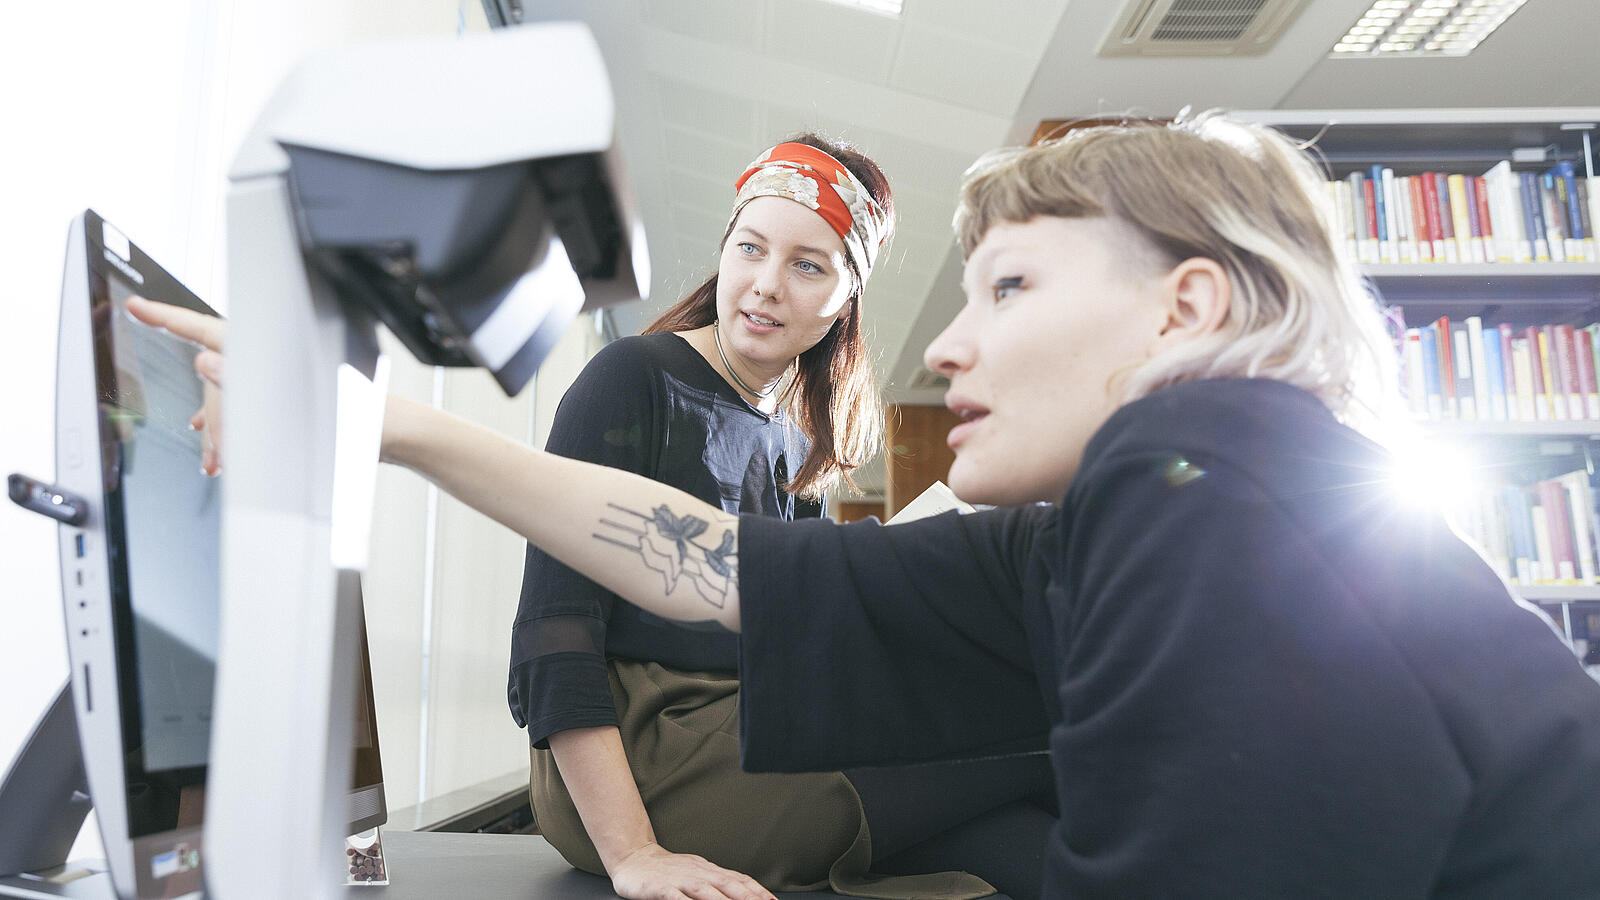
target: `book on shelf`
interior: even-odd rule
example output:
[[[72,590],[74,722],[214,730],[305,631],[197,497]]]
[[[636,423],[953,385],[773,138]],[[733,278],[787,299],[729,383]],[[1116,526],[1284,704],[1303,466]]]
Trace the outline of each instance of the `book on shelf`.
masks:
[[[1600,419],[1600,324],[1591,324],[1579,330],[1578,334],[1580,345],[1580,366],[1587,365],[1590,381],[1586,383],[1586,407],[1590,418]]]
[[[1369,262],[1381,262],[1381,245],[1375,186],[1371,179],[1361,176],[1356,176],[1360,179],[1362,211],[1366,220],[1362,234],[1363,257]]]
[[[1526,226],[1533,247],[1534,261],[1541,262],[1552,262],[1551,249],[1547,237],[1543,212],[1541,180],[1537,174],[1532,172],[1519,172],[1518,176]]]
[[[1346,252],[1350,259],[1360,260],[1359,247],[1355,228],[1350,194],[1340,182],[1327,182],[1326,187],[1332,202],[1344,241]]]
[[[1477,418],[1491,420],[1496,418],[1491,401],[1491,382],[1499,381],[1498,365],[1492,372],[1489,367],[1480,317],[1471,315],[1464,322],[1470,372],[1469,380],[1474,394],[1474,406]]]
[[[1433,236],[1428,217],[1428,209],[1424,201],[1420,178],[1407,177],[1400,180],[1405,184],[1405,192],[1408,197],[1415,239],[1417,262],[1434,262]]]
[[[1539,178],[1542,211],[1552,261],[1569,261],[1571,247],[1568,243],[1568,236],[1565,206],[1558,197],[1555,185],[1558,181],[1553,172],[1546,171]]]
[[[1494,511],[1503,513],[1507,526],[1505,530],[1509,537],[1507,571],[1501,574],[1507,581],[1518,584],[1530,585],[1534,583],[1536,574],[1533,568],[1537,555],[1531,522],[1531,506],[1524,491],[1512,486],[1504,486],[1499,493],[1499,504]]]
[[[1431,414],[1430,399],[1423,362],[1422,333],[1419,328],[1407,328],[1403,335],[1401,368],[1404,381],[1404,390],[1409,410],[1414,418],[1428,418]]]
[[[1585,229],[1575,169],[1570,161],[1563,160],[1556,163],[1546,174],[1550,178],[1556,204],[1561,213],[1565,238],[1565,251],[1568,260],[1591,262],[1595,260],[1593,235]]]
[[[1580,395],[1580,404],[1575,407],[1579,412],[1578,418],[1591,419],[1600,419],[1600,387],[1597,382],[1593,340],[1593,333],[1587,327],[1574,330],[1574,358],[1576,362]]]
[[[1433,173],[1429,172],[1416,177],[1420,187],[1430,239],[1432,246],[1433,262],[1447,262],[1456,261],[1447,256],[1444,225],[1441,219],[1441,210],[1437,188],[1437,182]]]
[[[1479,401],[1481,408],[1487,410],[1486,418],[1493,421],[1510,421],[1512,417],[1506,391],[1505,367],[1501,353],[1501,333],[1497,328],[1483,329],[1479,317],[1468,318],[1469,332],[1473,338],[1474,360],[1481,354],[1482,362],[1480,383],[1485,387]]]
[[[1395,241],[1393,205],[1390,189],[1392,178],[1392,169],[1386,179],[1384,167],[1378,165],[1372,165],[1366,176],[1373,198],[1372,221],[1378,244],[1378,262],[1391,263],[1398,261]]]
[[[1577,576],[1581,584],[1592,584],[1597,580],[1595,548],[1593,542],[1595,520],[1592,489],[1587,474],[1583,472],[1569,472],[1556,479],[1566,493],[1576,560]]]
[[[1600,434],[1600,322],[1578,327],[1566,322],[1518,328],[1508,323],[1486,326],[1477,315],[1454,321],[1442,315],[1427,325],[1401,327],[1401,387],[1411,413],[1419,419],[1489,422],[1594,422],[1593,433]]]
[[[1432,326],[1436,334],[1437,342],[1439,383],[1444,416],[1451,419],[1459,418],[1459,406],[1456,391],[1457,380],[1454,363],[1453,340],[1449,316],[1442,316],[1435,320]]]
[[[1445,175],[1452,223],[1457,249],[1457,256],[1461,262],[1483,262],[1481,245],[1475,239],[1476,230],[1473,226],[1471,220],[1476,217],[1475,209],[1468,196],[1465,176],[1457,173]]]
[[[1572,515],[1564,486],[1558,481],[1540,481],[1534,487],[1537,492],[1538,504],[1548,536],[1550,555],[1545,570],[1546,578],[1557,583],[1577,583],[1576,554],[1571,521]]]
[[[1404,178],[1396,176],[1391,168],[1384,169],[1386,187],[1389,191],[1394,214],[1393,227],[1397,235],[1397,254],[1401,263],[1416,263],[1420,261],[1414,215],[1412,208],[1410,193]]]
[[[1535,421],[1543,417],[1538,414],[1539,406],[1539,397],[1535,394],[1536,381],[1535,374],[1537,370],[1532,365],[1529,343],[1527,337],[1517,337],[1512,339],[1514,376],[1516,384],[1517,407],[1522,421]]]
[[[1481,176],[1484,182],[1491,215],[1495,262],[1529,262],[1533,259],[1531,245],[1527,240],[1526,226],[1523,222],[1518,183],[1507,159],[1497,163]]]
[[[1557,383],[1561,386],[1556,408],[1564,410],[1564,414],[1558,414],[1557,419],[1576,420],[1586,417],[1579,386],[1575,356],[1572,326],[1564,324],[1546,326],[1545,332],[1552,345],[1553,367],[1556,372]]]
[[[1463,320],[1449,324],[1449,338],[1451,346],[1451,357],[1454,375],[1454,392],[1457,418],[1469,421],[1478,420],[1478,414],[1476,382],[1467,324]]]
[[[1595,540],[1600,531],[1594,508],[1594,491],[1586,471],[1575,470],[1528,484],[1501,484],[1475,490],[1455,499],[1450,515],[1453,523],[1505,580],[1517,585],[1592,585],[1600,583]]]
[[[1531,395],[1525,411],[1521,403],[1521,396],[1518,392],[1513,354],[1513,329],[1509,323],[1500,323],[1495,330],[1495,334],[1489,340],[1498,342],[1500,359],[1503,372],[1503,390],[1505,397],[1506,420],[1511,421],[1532,419]]]
[[[1474,208],[1476,212],[1476,233],[1483,262],[1499,262],[1495,244],[1494,223],[1490,205],[1487,181],[1481,176],[1472,176],[1465,179],[1473,198]]]
[[[1456,205],[1450,191],[1447,173],[1431,173],[1434,189],[1434,197],[1439,209],[1438,219],[1444,246],[1444,258],[1446,263],[1457,263],[1468,262],[1469,258],[1461,256],[1461,245],[1457,239],[1456,218]]]
[[[1594,221],[1600,221],[1600,197],[1596,177],[1585,176],[1570,160],[1560,160],[1543,171],[1513,170],[1511,160],[1500,160],[1481,174],[1433,171],[1401,175],[1392,167],[1374,163],[1326,184],[1347,248],[1358,261],[1367,264],[1414,263],[1516,263],[1557,261],[1600,262],[1600,241],[1596,240]]]
[[[1419,329],[1425,394],[1425,407],[1428,417],[1435,419],[1443,419],[1445,414],[1437,331],[1431,326],[1424,329]]]
[[[1536,360],[1545,389],[1547,418],[1556,421],[1565,421],[1568,417],[1563,386],[1557,378],[1560,370],[1554,365],[1550,326],[1533,329],[1533,344],[1536,349]]]
[[[1596,240],[1593,228],[1593,211],[1590,193],[1590,183],[1592,179],[1581,177],[1575,177],[1574,181],[1577,197],[1577,214],[1586,242],[1584,246],[1585,260],[1591,262],[1600,261],[1600,240]]]
[[[1600,224],[1600,176],[1589,176],[1579,182],[1580,192],[1588,202],[1584,208],[1588,214],[1586,221],[1586,233],[1594,234],[1589,224]],[[1597,239],[1597,258],[1600,258],[1600,239]]]

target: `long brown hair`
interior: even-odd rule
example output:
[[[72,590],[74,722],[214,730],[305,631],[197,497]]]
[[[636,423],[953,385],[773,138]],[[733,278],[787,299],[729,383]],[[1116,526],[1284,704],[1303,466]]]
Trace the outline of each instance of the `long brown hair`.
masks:
[[[883,429],[883,410],[875,373],[862,329],[860,300],[865,286],[855,262],[846,256],[852,284],[848,313],[839,319],[819,342],[798,356],[797,373],[779,403],[811,442],[811,449],[802,466],[789,478],[788,493],[815,500],[839,480],[856,489],[850,473],[877,452]],[[869,157],[847,144],[807,133],[786,139],[819,149],[845,165],[862,183],[885,212],[888,223],[885,240],[892,236],[895,218],[892,193],[887,178]],[[717,276],[716,272],[653,322],[643,333],[688,331],[716,321]],[[732,220],[719,243],[719,253],[733,227]]]

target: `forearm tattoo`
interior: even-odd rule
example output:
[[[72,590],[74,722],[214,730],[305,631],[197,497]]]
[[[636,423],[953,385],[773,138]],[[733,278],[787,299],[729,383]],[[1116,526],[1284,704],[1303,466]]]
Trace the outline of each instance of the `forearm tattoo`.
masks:
[[[608,502],[618,516],[600,519],[603,531],[594,534],[595,538],[637,553],[646,566],[662,575],[667,595],[672,594],[681,578],[688,580],[707,603],[719,609],[723,609],[737,584],[738,562],[734,530],[724,526],[719,543],[714,548],[705,543],[708,522],[692,515],[677,516],[663,503],[647,514]],[[730,516],[720,523],[727,526],[738,520]]]

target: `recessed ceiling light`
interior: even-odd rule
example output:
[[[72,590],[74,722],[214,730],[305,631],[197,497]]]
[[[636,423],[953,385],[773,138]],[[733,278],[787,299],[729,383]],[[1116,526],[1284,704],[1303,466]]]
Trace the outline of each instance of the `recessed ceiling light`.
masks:
[[[1330,53],[1332,58],[1363,58],[1405,56],[1465,56],[1524,4],[1525,0],[1377,0],[1335,45]]]
[[[903,0],[824,0],[835,4],[875,13],[891,17],[900,17],[902,10]]]

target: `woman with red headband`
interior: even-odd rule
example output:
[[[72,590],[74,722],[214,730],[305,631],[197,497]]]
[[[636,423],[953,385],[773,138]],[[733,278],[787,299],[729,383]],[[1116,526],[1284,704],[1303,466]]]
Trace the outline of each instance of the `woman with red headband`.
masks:
[[[739,770],[737,730],[737,639],[733,635],[671,624],[641,611],[530,545],[511,649],[509,705],[531,741],[531,797],[542,832],[576,867],[609,875],[623,897],[674,897],[706,879],[745,873],[772,891],[821,888],[858,893],[870,864],[935,831],[1049,785],[1048,764],[1038,757],[944,769],[754,777]],[[546,449],[555,453],[631,471],[680,488],[732,514],[757,513],[788,519],[820,516],[823,492],[873,455],[883,418],[861,322],[861,295],[894,227],[892,194],[880,169],[861,153],[807,134],[766,151],[740,177],[716,272],[639,336],[614,341],[592,360],[561,402]],[[662,522],[661,564],[710,593],[727,582],[714,557],[682,560],[679,550],[691,536]],[[990,890],[979,878],[953,873],[905,880],[900,896],[978,896]],[[942,813],[899,809],[906,793],[948,796],[944,780],[967,780],[966,799]],[[1033,828],[1040,847],[1051,817],[1035,808],[1015,813]],[[953,850],[928,867],[983,869]],[[874,896],[895,896],[894,888],[873,882]],[[1038,881],[1035,869],[1017,879],[1024,887]]]

